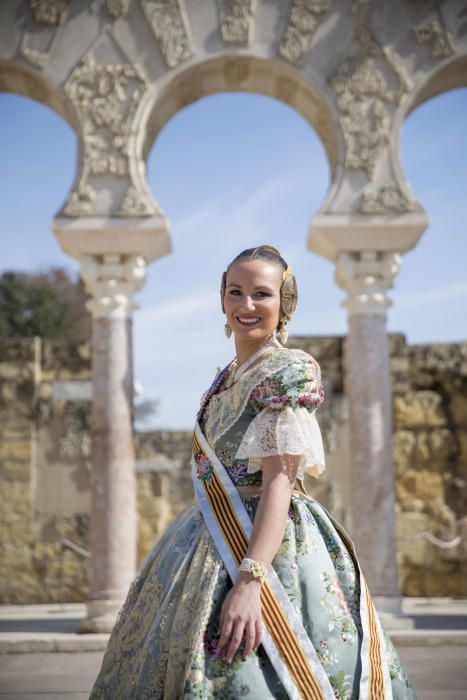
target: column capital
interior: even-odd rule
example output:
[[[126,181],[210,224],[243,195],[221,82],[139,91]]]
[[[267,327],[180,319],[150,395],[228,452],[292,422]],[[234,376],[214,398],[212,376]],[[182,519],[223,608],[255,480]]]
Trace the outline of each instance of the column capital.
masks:
[[[393,303],[387,297],[387,290],[393,287],[393,280],[400,268],[401,255],[396,251],[387,251],[383,252],[372,250],[364,250],[359,252],[342,251],[338,254],[334,278],[337,285],[348,293],[348,297],[340,305],[348,310],[349,315],[368,313],[377,313],[385,316],[386,309]]]
[[[318,213],[313,217],[310,227],[307,245],[308,250],[334,262],[341,251],[357,252],[364,250],[372,250],[384,252],[398,251],[403,254],[416,246],[428,223],[427,214],[423,211],[412,211],[398,214],[393,216],[381,214],[337,213],[327,213],[323,211]]]
[[[54,218],[52,222],[52,229],[65,253],[76,259],[81,260],[84,255],[100,256],[110,253],[126,256],[137,254],[143,256],[147,264],[171,253],[171,245],[169,223],[164,214],[152,217],[124,219],[100,217]]]
[[[80,261],[80,272],[86,288],[93,298],[87,302],[86,306],[94,318],[124,318],[131,317],[133,311],[140,307],[133,301],[133,295],[144,286],[146,274],[146,263],[143,257],[139,255],[130,255],[126,256],[114,254],[110,255],[94,256],[87,255],[82,257]]]

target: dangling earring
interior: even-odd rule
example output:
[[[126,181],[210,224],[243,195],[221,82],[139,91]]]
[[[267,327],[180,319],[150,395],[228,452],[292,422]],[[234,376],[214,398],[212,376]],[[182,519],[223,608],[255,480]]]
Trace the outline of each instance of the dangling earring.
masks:
[[[227,338],[231,338],[230,337],[232,333],[232,330],[230,326],[227,321],[224,327],[225,334]]]
[[[288,334],[286,326],[287,322],[285,320],[281,320],[280,327],[280,341],[284,346],[286,343],[288,338]]]

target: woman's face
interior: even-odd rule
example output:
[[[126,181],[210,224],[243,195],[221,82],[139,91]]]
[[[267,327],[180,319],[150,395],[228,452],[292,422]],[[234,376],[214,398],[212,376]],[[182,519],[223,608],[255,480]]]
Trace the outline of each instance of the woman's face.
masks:
[[[280,290],[283,272],[280,266],[260,259],[238,261],[231,266],[227,273],[224,306],[228,323],[237,337],[254,340],[258,340],[276,331],[280,314]]]

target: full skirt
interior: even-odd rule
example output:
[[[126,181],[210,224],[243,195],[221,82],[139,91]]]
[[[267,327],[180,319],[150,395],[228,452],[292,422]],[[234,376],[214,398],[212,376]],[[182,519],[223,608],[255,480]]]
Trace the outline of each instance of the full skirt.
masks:
[[[197,505],[184,510],[154,545],[133,581],[110,637],[101,668],[89,699],[182,700],[203,699],[236,700],[242,698],[253,700],[287,700],[287,695],[262,646],[243,661],[240,647],[230,665],[218,652],[219,616],[223,601],[232,584]],[[336,697],[340,700],[358,699],[361,668],[360,654],[362,633],[359,610],[360,589],[357,571],[347,548],[323,507],[315,499],[292,496],[284,537],[273,564],[289,598],[301,616],[304,627],[328,676]],[[394,700],[412,700],[416,698],[400,659],[388,635],[383,631]],[[253,521],[259,501],[258,496],[241,499]]]

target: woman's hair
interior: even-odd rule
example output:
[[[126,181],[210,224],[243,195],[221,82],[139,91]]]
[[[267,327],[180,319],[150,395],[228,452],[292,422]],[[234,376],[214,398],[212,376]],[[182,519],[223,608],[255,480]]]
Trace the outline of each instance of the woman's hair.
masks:
[[[230,263],[227,267],[222,276],[221,287],[220,292],[222,309],[225,314],[224,299],[226,288],[226,281],[227,273],[234,263],[244,260],[262,259],[278,266],[285,272],[290,269],[289,266],[278,250],[268,245],[264,245],[246,249],[239,253]],[[284,277],[280,289],[280,315],[279,319],[278,330],[288,322],[293,314],[297,305],[298,295],[296,281],[294,274],[290,271],[288,275]]]
[[[227,267],[226,273],[234,263],[243,260],[251,260],[260,258],[273,263],[282,267],[284,271],[287,269],[288,265],[277,249],[273,249],[272,246],[256,246],[258,247],[245,249],[236,256]]]

